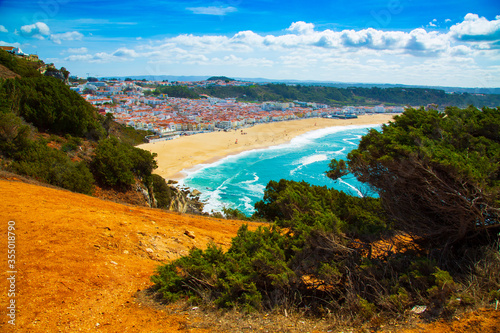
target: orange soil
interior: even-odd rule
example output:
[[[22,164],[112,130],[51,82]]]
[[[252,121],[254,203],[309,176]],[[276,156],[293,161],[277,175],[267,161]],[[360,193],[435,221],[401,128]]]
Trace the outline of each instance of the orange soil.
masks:
[[[455,317],[452,322],[443,320],[428,324],[413,325],[416,328],[403,330],[399,333],[440,333],[444,332],[455,333],[500,333],[500,307],[498,311],[491,309],[484,309],[463,315],[459,317]]]
[[[134,301],[134,294],[152,285],[150,278],[159,264],[186,254],[192,246],[204,248],[211,241],[226,248],[242,223],[237,221],[222,220],[198,216],[180,215],[159,210],[118,204],[75,193],[22,183],[13,180],[0,180],[0,242],[3,253],[0,257],[0,266],[2,271],[0,301],[0,331],[35,332],[68,332],[87,331],[98,328],[106,332],[168,332],[185,331],[186,318],[182,316],[172,316],[163,311],[144,306]],[[8,221],[15,221],[16,245],[16,299],[17,309],[16,326],[13,331],[5,312],[9,299],[7,295],[7,233]],[[194,233],[195,239],[186,236],[186,231]],[[250,224],[251,229],[258,225]]]
[[[187,329],[203,319],[180,313],[174,314],[166,308],[147,306],[135,297],[136,292],[152,285],[150,278],[159,264],[188,253],[189,249],[194,246],[203,248],[211,241],[227,248],[242,222],[170,213],[155,209],[119,204],[65,191],[18,182],[17,177],[11,177],[0,181],[0,264],[2,275],[0,282],[0,332],[85,332],[90,331],[115,332],[206,332],[206,329]],[[434,323],[429,325],[423,324],[407,332],[499,332],[500,322],[500,311],[485,310],[464,316],[460,321]],[[8,221],[15,221],[16,245],[16,327],[7,323],[6,308],[10,300],[7,296],[7,234]],[[400,331],[398,326],[384,331]],[[256,228],[259,224],[251,223],[250,228]],[[185,234],[195,235],[194,239]]]

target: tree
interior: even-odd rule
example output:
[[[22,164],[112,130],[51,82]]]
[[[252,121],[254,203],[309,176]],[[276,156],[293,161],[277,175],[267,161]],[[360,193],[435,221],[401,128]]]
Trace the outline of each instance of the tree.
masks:
[[[347,165],[344,160],[340,160],[338,161],[334,159],[329,165],[329,171],[326,172],[327,177],[331,178],[331,179],[335,180],[344,176],[348,174],[349,173]]]
[[[378,192],[386,210],[397,223],[396,227],[411,234],[422,244],[447,250],[454,246],[464,245],[468,241],[477,243],[491,241],[491,230],[500,230],[500,108],[479,110],[471,106],[465,109],[447,108],[445,113],[440,113],[434,110],[409,109],[391,123],[382,127],[382,133],[372,129],[360,142],[358,149],[352,151],[348,156],[349,169],[360,181],[369,183]],[[332,163],[331,175],[336,175],[339,163]]]
[[[116,138],[107,139],[101,140],[95,151],[95,155],[92,160],[91,166],[94,174],[100,182],[108,186],[127,187],[134,183],[134,176],[132,170],[132,162],[129,157],[128,152]]]

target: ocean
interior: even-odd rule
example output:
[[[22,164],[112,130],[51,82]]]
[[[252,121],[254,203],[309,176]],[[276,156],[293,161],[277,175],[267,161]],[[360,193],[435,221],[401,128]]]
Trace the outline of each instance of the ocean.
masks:
[[[353,125],[327,128],[313,131],[294,138],[288,143],[261,149],[247,151],[239,154],[226,157],[212,164],[198,166],[192,170],[188,170],[185,178],[179,184],[201,192],[200,199],[205,202],[204,212],[220,212],[224,207],[237,209],[249,216],[254,212],[254,205],[257,201],[262,200],[265,188],[269,181],[284,179],[299,181],[305,181],[313,185],[325,186],[337,189],[356,196],[376,196],[365,184],[361,183],[352,175],[348,175],[336,181],[329,179],[325,174],[332,159],[344,159],[351,150],[356,148],[362,136],[367,133],[370,128],[381,129],[380,125]]]

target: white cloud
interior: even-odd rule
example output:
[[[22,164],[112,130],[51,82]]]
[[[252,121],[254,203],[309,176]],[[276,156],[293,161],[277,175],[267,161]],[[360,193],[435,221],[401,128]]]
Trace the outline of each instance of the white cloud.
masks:
[[[242,67],[271,67],[274,63],[273,61],[263,58],[246,58],[238,57],[232,54],[229,55],[222,58],[214,58],[210,59],[210,64],[217,65],[230,65]]]
[[[108,59],[122,58],[121,60],[136,58],[145,58],[150,57],[152,61],[170,62],[181,61],[195,61],[202,62],[209,58],[224,59],[229,53],[242,59],[259,58],[254,55],[265,54],[271,62],[283,56],[283,52],[300,52],[307,55],[311,49],[314,53],[323,52],[333,57],[345,57],[347,53],[362,56],[381,56],[408,55],[420,57],[436,57],[469,54],[473,48],[452,48],[459,45],[451,34],[437,31],[427,31],[421,27],[410,32],[398,31],[386,31],[373,29],[333,31],[328,29],[323,31],[314,31],[314,24],[300,21],[292,23],[286,31],[291,32],[279,35],[261,35],[251,31],[241,31],[230,37],[222,35],[180,35],[160,41],[141,45],[133,49],[121,48],[110,53]],[[486,51],[491,49],[483,45],[482,49]],[[240,57],[235,54],[241,54],[247,57]],[[292,58],[286,58],[289,64]],[[104,61],[105,56],[98,59]]]
[[[450,47],[450,42],[448,36],[437,32],[428,32],[424,29],[419,28],[411,31],[409,35],[410,37],[405,47],[406,51],[411,54],[417,56],[437,56],[446,50]]]
[[[429,25],[431,27],[436,27],[437,25],[433,22],[429,22],[428,26]]]
[[[474,51],[473,49],[468,46],[464,45],[459,45],[457,46],[451,47],[448,52],[451,56],[456,57],[469,56],[473,55]]]
[[[347,47],[375,49],[378,50],[388,50],[402,48],[406,45],[410,37],[407,33],[395,31],[382,31],[370,28],[358,31],[350,30],[345,30],[339,35],[343,46]]]
[[[310,23],[307,23],[303,21],[299,21],[291,24],[289,28],[287,28],[287,30],[293,33],[300,34],[310,34],[314,32],[314,24]]]
[[[50,35],[50,39],[55,43],[60,45],[62,41],[82,40],[83,36],[80,32],[74,31],[70,32],[62,33],[58,34],[54,34]]]
[[[13,43],[10,42],[0,41],[0,45],[7,46],[11,46],[20,48],[21,46],[21,44],[17,42]]]
[[[93,55],[89,54],[79,55],[71,55],[65,58],[64,60],[69,61],[83,61],[93,63],[107,63],[109,62],[118,60],[119,58],[105,52],[100,52]]]
[[[9,31],[2,25],[0,25],[0,32],[6,33]]]
[[[112,55],[116,57],[129,58],[133,58],[138,56],[138,54],[133,50],[125,48],[119,48],[119,49],[112,53]]]
[[[448,23],[452,21],[451,19],[445,19],[445,23]]]
[[[496,16],[495,20],[490,21],[484,17],[480,17],[476,14],[469,13],[465,17],[463,22],[453,25],[450,29],[450,33],[457,39],[466,41],[468,40],[472,41],[491,40],[500,40],[500,16]]]
[[[236,12],[237,8],[230,6],[225,7],[223,6],[209,6],[207,7],[193,7],[185,8],[188,10],[194,13],[194,14],[207,15],[223,16],[228,14],[229,13]]]
[[[79,48],[70,48],[66,50],[67,53],[76,54],[84,54],[88,52],[88,49],[85,47],[81,47]]]
[[[237,33],[230,39],[231,44],[232,43],[242,44],[246,45],[251,46],[256,46],[261,45],[264,39],[263,37],[257,34],[252,31],[242,31]]]
[[[26,36],[27,37],[33,37],[42,40],[46,37],[43,36],[48,36],[50,33],[50,28],[43,22],[36,22],[36,23],[29,25],[25,25],[20,28],[22,35]]]

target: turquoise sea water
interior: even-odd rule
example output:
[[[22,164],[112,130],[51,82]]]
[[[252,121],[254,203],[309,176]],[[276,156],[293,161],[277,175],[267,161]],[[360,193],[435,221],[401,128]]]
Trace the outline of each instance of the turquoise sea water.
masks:
[[[348,175],[335,182],[324,175],[332,158],[345,159],[347,154],[358,145],[360,139],[371,128],[380,129],[380,125],[346,126],[328,128],[310,132],[295,138],[291,142],[269,148],[249,151],[227,157],[212,164],[198,166],[197,170],[188,172],[187,176],[180,183],[202,193],[200,199],[205,202],[205,212],[221,211],[223,207],[236,208],[250,216],[254,211],[254,204],[263,198],[264,190],[269,181],[284,179],[299,181],[305,181],[313,185],[325,186],[343,191],[353,195],[373,195],[365,185],[361,183],[352,175]]]

